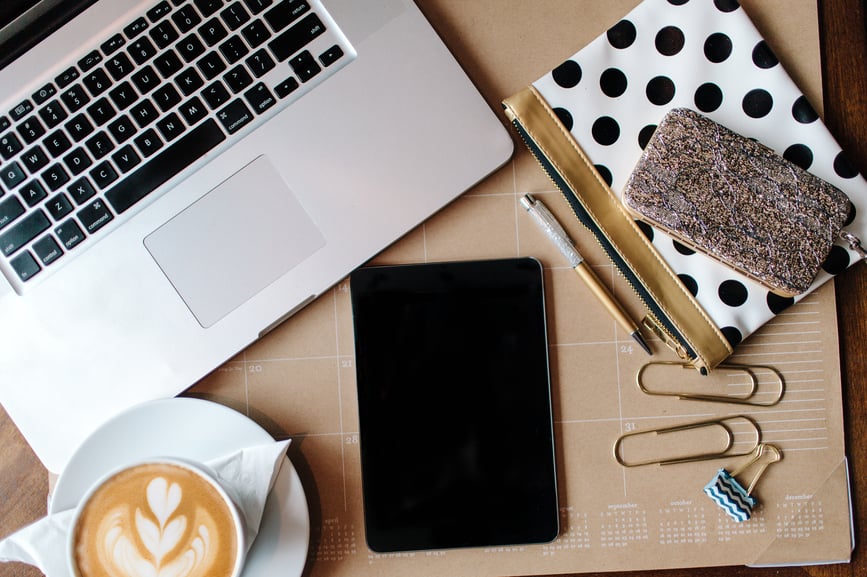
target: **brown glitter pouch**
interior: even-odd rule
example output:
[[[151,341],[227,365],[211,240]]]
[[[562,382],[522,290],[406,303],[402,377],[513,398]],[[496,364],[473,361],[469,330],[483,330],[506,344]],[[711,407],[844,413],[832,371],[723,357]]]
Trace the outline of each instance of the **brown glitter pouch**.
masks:
[[[680,108],[670,111],[659,125],[647,145],[624,190],[624,205],[639,218],[664,231],[689,248],[705,253],[756,280],[774,292],[786,296],[800,295],[809,288],[851,212],[852,206],[847,196],[835,187],[795,165],[761,144],[738,134],[689,109]]]

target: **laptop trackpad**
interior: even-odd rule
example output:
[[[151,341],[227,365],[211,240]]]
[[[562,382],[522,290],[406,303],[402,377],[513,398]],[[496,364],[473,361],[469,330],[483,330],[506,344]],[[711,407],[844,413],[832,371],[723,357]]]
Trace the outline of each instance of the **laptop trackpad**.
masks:
[[[202,326],[208,328],[324,245],[325,239],[266,156],[260,156],[144,239],[146,247]]]

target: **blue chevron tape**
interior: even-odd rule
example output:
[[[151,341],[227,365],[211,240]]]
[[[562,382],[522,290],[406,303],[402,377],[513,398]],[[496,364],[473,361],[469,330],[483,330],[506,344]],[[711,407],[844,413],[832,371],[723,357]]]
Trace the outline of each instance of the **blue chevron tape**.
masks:
[[[742,522],[749,519],[757,501],[754,497],[750,496],[747,492],[727,470],[720,469],[712,481],[705,486],[704,492],[733,519],[737,522]]]

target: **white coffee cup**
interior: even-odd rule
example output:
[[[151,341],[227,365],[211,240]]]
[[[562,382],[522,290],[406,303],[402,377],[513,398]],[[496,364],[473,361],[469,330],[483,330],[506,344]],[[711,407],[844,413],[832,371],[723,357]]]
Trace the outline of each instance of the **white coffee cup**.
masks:
[[[206,466],[179,458],[153,458],[126,465],[105,475],[89,489],[76,508],[70,528],[67,549],[70,574],[74,577],[96,577],[102,575],[141,577],[145,575],[182,575],[186,577],[238,577],[242,570],[246,553],[244,523],[237,506]]]

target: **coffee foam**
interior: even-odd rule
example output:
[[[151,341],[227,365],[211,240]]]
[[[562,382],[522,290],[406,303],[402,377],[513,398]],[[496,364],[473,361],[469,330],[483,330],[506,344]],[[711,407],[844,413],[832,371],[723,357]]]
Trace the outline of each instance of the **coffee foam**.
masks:
[[[82,511],[76,524],[73,556],[81,577],[222,577],[232,574],[239,552],[238,538],[230,506],[214,486],[191,469],[172,463],[147,463],[124,470],[109,478],[92,494]]]

